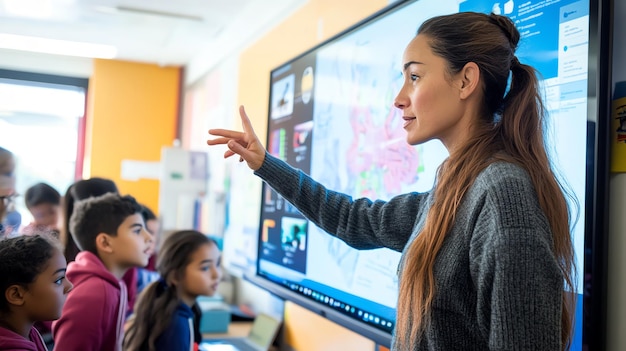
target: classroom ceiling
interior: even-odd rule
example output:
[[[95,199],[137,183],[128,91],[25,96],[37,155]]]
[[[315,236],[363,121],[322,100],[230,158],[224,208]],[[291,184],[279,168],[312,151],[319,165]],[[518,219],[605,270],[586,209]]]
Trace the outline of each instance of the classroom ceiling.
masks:
[[[115,59],[170,65],[186,65],[195,57],[208,55],[216,62],[254,40],[301,6],[307,0],[230,0],[226,1],[210,0],[0,0],[0,47],[5,48],[4,43],[16,38],[20,44],[27,41],[23,36],[107,45],[116,49]]]

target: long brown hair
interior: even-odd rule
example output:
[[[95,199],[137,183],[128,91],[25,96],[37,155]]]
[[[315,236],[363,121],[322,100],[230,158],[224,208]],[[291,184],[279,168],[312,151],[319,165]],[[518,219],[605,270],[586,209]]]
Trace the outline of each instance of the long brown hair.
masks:
[[[515,54],[520,35],[511,20],[504,16],[466,12],[431,18],[420,26],[418,34],[426,37],[434,54],[447,60],[450,75],[457,73],[470,61],[478,65],[482,82],[483,100],[481,114],[484,118],[476,123],[473,135],[464,147],[458,147],[463,152],[452,152],[438,171],[433,203],[421,232],[406,251],[400,283],[396,328],[398,350],[410,350],[419,342],[427,324],[435,293],[435,280],[433,272],[436,257],[455,221],[455,216],[464,196],[480,172],[491,163],[502,160],[518,164],[528,172],[538,197],[539,204],[549,222],[554,244],[553,251],[564,279],[564,287],[570,290],[572,294],[564,292],[562,299],[562,345],[565,350],[571,342],[574,281],[574,256],[570,233],[568,204],[565,197],[566,191],[553,172],[545,147],[543,135],[545,112],[538,86],[537,72],[530,66],[519,63]],[[509,73],[511,77],[509,90],[505,97]]]
[[[80,180],[69,186],[61,202],[62,208],[63,223],[60,232],[60,240],[64,247],[64,255],[68,263],[74,261],[76,256],[80,251],[72,235],[70,227],[70,218],[73,213],[75,202],[86,199],[91,197],[103,195],[109,192],[118,193],[118,189],[116,185],[112,180],[104,178],[95,177],[87,179]]]
[[[154,351],[156,346],[156,340],[166,329],[171,323],[177,308],[181,302],[174,281],[182,278],[194,252],[204,244],[218,245],[211,238],[199,232],[192,230],[185,230],[172,233],[164,242],[158,257],[157,270],[162,278],[158,281],[150,284],[142,291],[135,307],[135,317],[124,338],[124,351]],[[197,334],[199,327],[200,310],[196,303],[192,308],[195,315],[195,331]]]

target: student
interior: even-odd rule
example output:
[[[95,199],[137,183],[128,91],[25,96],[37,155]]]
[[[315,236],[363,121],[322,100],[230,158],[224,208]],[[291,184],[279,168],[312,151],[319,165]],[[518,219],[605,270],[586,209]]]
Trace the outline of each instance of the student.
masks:
[[[63,224],[61,228],[61,240],[64,245],[66,258],[68,263],[74,261],[76,256],[80,251],[73,238],[69,224],[75,202],[108,193],[119,193],[117,186],[112,180],[98,177],[94,177],[77,181],[68,188],[63,199]],[[137,295],[137,270],[133,267],[127,271],[123,278],[127,288],[128,305],[128,314],[131,314]]]
[[[149,284],[159,279],[160,275],[156,270],[157,250],[160,243],[160,222],[150,208],[142,204],[142,217],[143,217],[146,229],[153,237],[151,251],[151,255],[147,267],[140,267],[136,268],[137,282],[137,295]]]
[[[153,241],[153,252],[148,264],[145,269],[152,271],[156,271],[157,250],[160,244],[160,222],[154,213],[148,206],[142,205],[142,216],[144,220],[146,228],[153,236],[154,240]]]
[[[29,210],[33,217],[34,221],[19,231],[21,235],[25,235],[46,234],[50,234],[57,238],[59,237],[58,223],[60,218],[60,208],[61,196],[59,192],[47,183],[40,182],[28,188],[24,196],[27,209]],[[53,344],[51,327],[52,321],[39,321],[35,323],[36,329],[40,332],[47,345]]]
[[[7,237],[12,233],[13,229],[6,221],[7,214],[12,206],[15,196],[15,177],[0,174],[0,239]]]
[[[140,295],[135,311],[135,317],[126,334],[124,345],[125,351],[143,351],[196,350],[201,340],[199,325],[201,313],[195,299],[201,295],[211,296],[215,294],[221,277],[221,261],[220,252],[216,243],[205,235],[196,231],[187,230],[173,233],[164,242],[158,258],[158,271],[163,278],[150,284]]]
[[[59,245],[53,239],[40,235],[22,236],[0,240],[0,289],[2,293],[0,299],[0,350],[46,351],[47,349],[41,336],[33,326],[34,322],[52,320],[59,318],[67,295],[72,288],[72,284],[65,278],[66,262]]]
[[[120,351],[123,338],[123,326],[127,309],[126,284],[120,279],[130,267],[146,266],[149,256],[149,249],[152,236],[145,230],[140,207],[133,197],[109,193],[101,196],[75,202],[69,228],[75,241],[81,251],[74,262],[69,263],[67,277],[76,285],[69,295],[60,319],[53,323],[53,335],[56,348],[63,351],[86,350]]]
[[[438,138],[448,150],[449,156],[439,170],[434,188],[430,192],[399,195],[388,201],[357,199],[329,190],[266,152],[254,131],[244,109],[240,108],[244,132],[216,129],[208,131],[217,138],[207,141],[208,145],[228,144],[224,157],[238,155],[260,177],[318,226],[359,250],[386,247],[403,253],[399,269],[399,295],[392,350],[567,350],[572,334],[574,266],[567,205],[564,192],[554,174],[544,146],[543,120],[545,116],[535,69],[519,62],[515,54],[520,36],[512,21],[504,16],[465,12],[432,18],[423,23],[404,51],[403,62],[404,82],[393,103],[401,111],[408,144],[415,145]],[[510,91],[506,91],[510,74]]]
[[[58,236],[58,224],[60,217],[60,210],[61,196],[58,191],[48,184],[42,182],[34,185],[28,188],[25,194],[25,203],[27,208],[32,215],[34,220],[28,225],[21,230],[22,234],[30,235],[38,233],[42,233],[51,232]]]
[[[15,157],[10,151],[4,148],[0,147],[0,239],[10,236],[19,226],[21,222],[21,217],[17,211],[13,211],[13,203],[16,196],[15,181]],[[16,214],[20,218],[15,218]]]
[[[0,175],[12,176],[14,173],[16,165],[15,164],[15,158],[12,152],[6,149],[7,148],[0,147]]]

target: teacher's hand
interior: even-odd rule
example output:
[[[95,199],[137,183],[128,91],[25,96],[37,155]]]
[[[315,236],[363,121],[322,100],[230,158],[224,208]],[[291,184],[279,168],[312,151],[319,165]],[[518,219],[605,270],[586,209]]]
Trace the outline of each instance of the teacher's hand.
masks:
[[[209,146],[226,144],[229,149],[224,154],[224,159],[236,155],[240,156],[240,162],[245,161],[252,170],[256,170],[260,168],[264,161],[266,151],[253,130],[250,120],[245,111],[244,107],[240,106],[239,110],[242,122],[243,132],[223,129],[211,129],[207,132],[211,135],[218,137],[206,140]]]

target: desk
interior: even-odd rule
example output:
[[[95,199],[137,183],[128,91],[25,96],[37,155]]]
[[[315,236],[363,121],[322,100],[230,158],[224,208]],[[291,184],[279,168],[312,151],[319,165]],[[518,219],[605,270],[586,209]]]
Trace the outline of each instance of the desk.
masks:
[[[236,322],[231,322],[228,327],[228,331],[225,333],[203,333],[203,339],[214,339],[228,337],[247,337],[252,327],[253,322],[238,321]]]
[[[203,339],[206,340],[233,337],[247,337],[249,334],[253,324],[253,322],[238,321],[236,322],[231,322],[228,327],[228,331],[225,333],[203,333]],[[277,351],[278,349],[271,345],[269,351]]]

